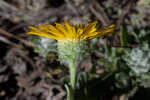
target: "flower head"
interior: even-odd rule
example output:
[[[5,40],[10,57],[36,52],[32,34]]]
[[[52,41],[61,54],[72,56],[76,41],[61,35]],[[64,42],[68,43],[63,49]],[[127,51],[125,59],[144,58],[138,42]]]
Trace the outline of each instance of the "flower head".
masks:
[[[64,42],[69,40],[70,41],[77,41],[91,39],[105,35],[111,32],[115,29],[115,25],[111,25],[106,27],[100,28],[102,29],[97,29],[96,24],[97,26],[98,21],[95,21],[86,26],[84,25],[72,25],[67,22],[69,21],[66,21],[64,25],[57,23],[56,22],[56,26],[50,25],[51,24],[43,25],[38,25],[34,27],[30,26],[29,28],[33,31],[28,33],[30,34],[37,35],[46,37],[55,39],[59,41]]]
[[[30,34],[37,35],[46,37],[51,38],[58,40],[58,46],[57,46],[59,58],[61,62],[70,64],[70,62],[75,61],[75,62],[80,61],[86,56],[86,49],[88,48],[86,44],[86,41],[83,40],[86,40],[91,39],[105,35],[111,32],[115,29],[115,25],[112,25],[98,29],[96,25],[99,22],[95,21],[91,23],[86,26],[82,24],[78,25],[72,25],[67,22],[69,21],[66,21],[64,25],[58,23],[57,22],[55,26],[49,24],[45,25],[38,25],[34,27],[31,26],[29,27],[32,31],[27,34]]]

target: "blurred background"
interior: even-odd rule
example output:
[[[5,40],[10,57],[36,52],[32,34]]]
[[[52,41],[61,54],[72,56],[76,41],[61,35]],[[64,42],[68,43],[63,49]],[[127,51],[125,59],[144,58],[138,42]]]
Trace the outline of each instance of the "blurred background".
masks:
[[[50,24],[54,25],[55,22],[64,23],[64,19],[75,24],[83,23],[87,24],[98,19],[100,28],[111,24],[116,24],[116,29],[114,33],[101,38],[94,39],[88,42],[89,49],[87,53],[88,57],[84,61],[80,62],[80,66],[78,66],[78,71],[79,77],[77,80],[76,100],[150,100],[150,52],[149,48],[150,38],[150,0],[0,0],[0,100],[65,100],[66,96],[66,90],[64,85],[68,83],[69,75],[67,66],[59,62],[57,52],[57,44],[56,40],[35,36],[27,36],[26,33],[29,32],[28,26],[42,24]]]

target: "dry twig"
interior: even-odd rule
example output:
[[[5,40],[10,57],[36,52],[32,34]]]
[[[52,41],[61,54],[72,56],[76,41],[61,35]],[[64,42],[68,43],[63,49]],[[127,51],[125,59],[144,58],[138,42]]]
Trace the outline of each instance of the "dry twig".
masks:
[[[34,45],[32,43],[18,37],[6,31],[1,28],[0,29],[0,34],[7,37],[8,38],[13,38],[20,41],[22,43],[26,46],[29,47],[34,48]]]
[[[121,24],[124,22],[125,18],[128,14],[129,13],[132,6],[136,0],[129,0],[129,2],[126,7],[125,7],[123,11],[124,13],[117,21],[116,29],[119,29]]]
[[[106,26],[110,24],[110,21],[107,15],[104,11],[104,9],[99,5],[101,4],[97,4],[99,3],[95,0],[93,0],[92,5],[90,7],[91,12],[102,22],[104,26]],[[94,9],[94,7],[95,7],[95,8]]]
[[[8,38],[2,37],[0,35],[0,41],[5,43],[13,47],[18,48],[24,48],[22,46],[18,45],[17,44],[12,42],[7,39]]]

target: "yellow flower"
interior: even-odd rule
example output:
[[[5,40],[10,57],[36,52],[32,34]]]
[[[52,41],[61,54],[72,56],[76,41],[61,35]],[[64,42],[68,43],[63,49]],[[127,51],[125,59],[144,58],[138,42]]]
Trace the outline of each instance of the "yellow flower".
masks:
[[[70,41],[77,41],[91,39],[105,35],[112,32],[113,30],[114,32],[115,26],[114,24],[106,27],[104,27],[100,29],[99,30],[96,26],[98,22],[99,21],[95,21],[86,26],[84,25],[72,25],[67,22],[69,21],[66,21],[64,25],[57,23],[56,22],[56,26],[50,25],[51,24],[43,25],[38,25],[34,27],[30,26],[29,28],[33,31],[31,32],[27,32],[30,34],[42,36],[55,39],[59,41],[64,42],[69,40]]]

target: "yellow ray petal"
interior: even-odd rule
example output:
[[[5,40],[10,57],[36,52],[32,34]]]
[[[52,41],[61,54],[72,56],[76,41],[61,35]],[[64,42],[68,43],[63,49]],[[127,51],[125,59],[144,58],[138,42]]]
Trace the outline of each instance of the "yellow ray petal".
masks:
[[[62,34],[63,32],[63,34],[65,37],[67,33],[68,34],[66,30],[65,29],[65,28],[62,24],[56,23],[55,22],[56,26],[57,30],[59,30]]]
[[[67,36],[71,38],[73,38],[75,33],[75,27],[74,27],[67,22],[69,21],[65,21],[65,26],[68,33]]]
[[[68,20],[67,22],[66,20],[64,25],[57,23],[56,22],[56,26],[48,25],[50,24],[46,25],[39,25],[35,27],[28,27],[33,31],[28,33],[31,34],[38,35],[42,36],[55,39],[57,40],[66,41],[70,40],[75,41],[73,40],[77,41],[82,40],[91,39],[105,35],[109,34],[110,33],[115,30],[115,25],[111,25],[106,27],[100,28],[102,29],[97,30],[96,24],[99,22],[96,21],[91,23],[87,26],[79,24],[80,25],[73,25],[69,24]]]
[[[91,37],[95,37],[98,33],[99,32],[93,32],[93,33],[86,35],[82,37],[83,40],[87,39],[91,39]]]
[[[84,33],[85,35],[90,33],[96,31],[96,25],[98,22],[99,21],[95,21],[91,23],[86,27],[84,29],[83,35]]]
[[[42,36],[50,38],[58,39],[60,38],[54,35],[41,30],[35,27],[30,26],[29,28],[34,32],[29,32],[26,34],[31,34],[35,35]]]
[[[91,39],[103,36],[108,34],[114,31],[115,27],[114,23],[113,25],[112,25],[105,27],[104,27],[96,32],[96,33],[91,35],[90,37],[89,35],[89,39]]]
[[[77,31],[78,37],[79,39],[79,36],[83,33],[83,29],[82,28],[78,28]]]
[[[48,24],[49,25],[38,25],[38,27],[47,32],[51,33],[56,36],[61,37],[65,36],[63,34],[63,33],[58,30],[53,26]]]

